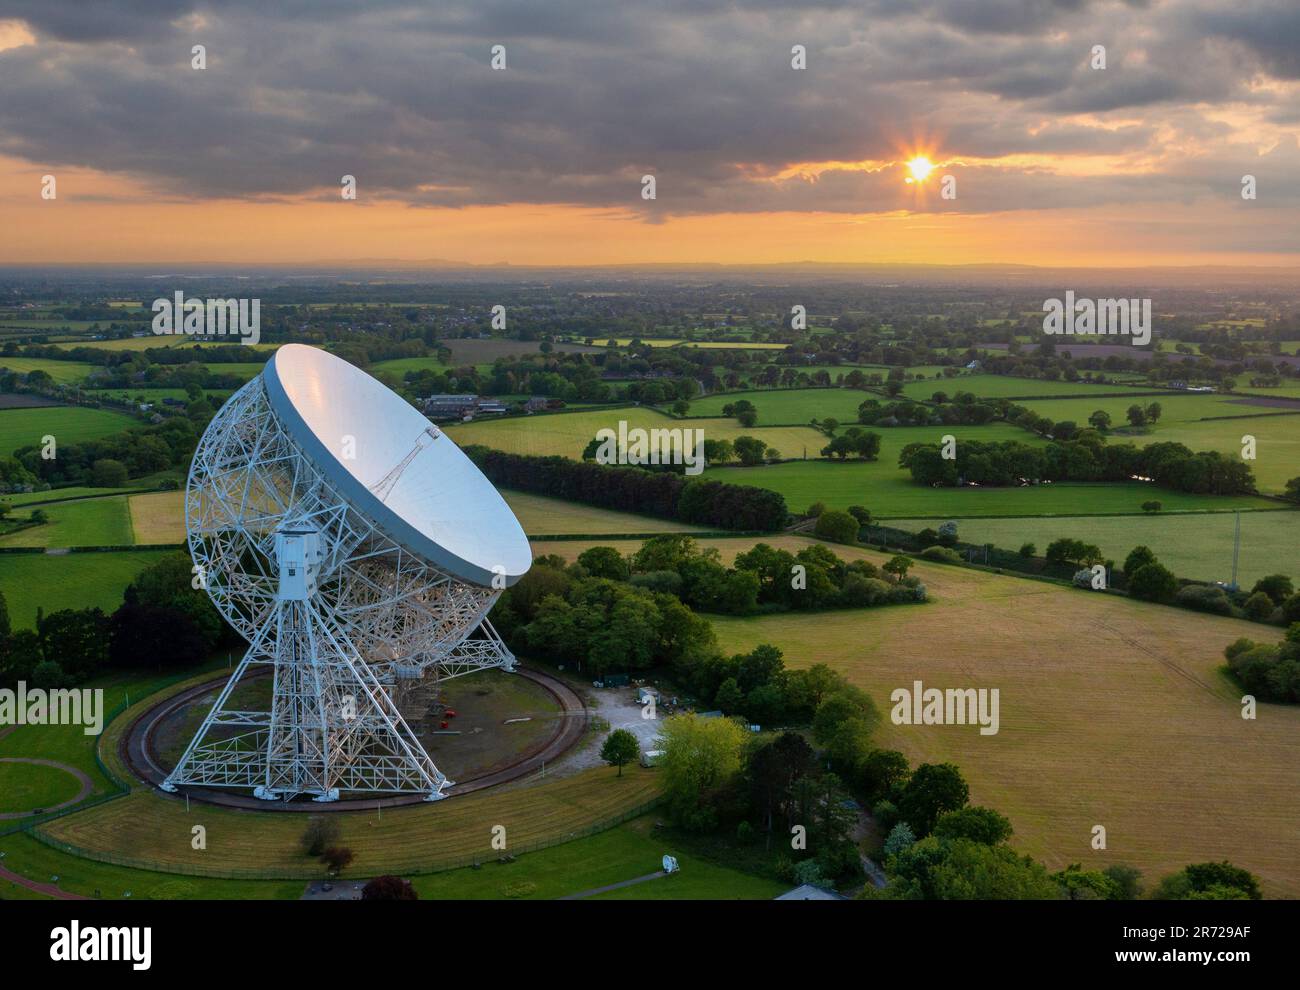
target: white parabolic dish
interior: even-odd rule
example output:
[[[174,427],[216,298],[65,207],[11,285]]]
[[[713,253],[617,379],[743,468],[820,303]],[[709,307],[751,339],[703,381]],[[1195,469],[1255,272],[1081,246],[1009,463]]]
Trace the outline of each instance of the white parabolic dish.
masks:
[[[277,350],[262,373],[271,408],[308,457],[353,506],[404,547],[463,580],[489,587],[497,574],[498,584],[513,585],[531,566],[531,550],[521,526],[502,496],[458,446],[397,394],[355,366],[318,348],[288,343]]]

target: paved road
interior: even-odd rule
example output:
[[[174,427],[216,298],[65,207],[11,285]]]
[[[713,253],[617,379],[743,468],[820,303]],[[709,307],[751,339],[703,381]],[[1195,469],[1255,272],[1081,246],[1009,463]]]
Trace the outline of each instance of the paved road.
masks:
[[[609,885],[565,896],[558,899],[563,900],[582,899],[664,877],[669,874],[661,870],[654,873]]]

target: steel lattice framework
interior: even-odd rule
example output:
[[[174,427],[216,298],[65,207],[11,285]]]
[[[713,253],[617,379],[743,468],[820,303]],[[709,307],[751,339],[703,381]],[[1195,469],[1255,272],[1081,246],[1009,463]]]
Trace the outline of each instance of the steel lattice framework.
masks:
[[[421,792],[436,800],[451,783],[429,757],[391,699],[394,686],[429,676],[443,679],[497,666],[511,671],[515,660],[485,617],[501,591],[460,580],[397,544],[340,493],[293,439],[270,405],[261,375],[232,395],[205,431],[194,457],[186,491],[186,517],[196,582],[204,586],[218,609],[251,646],[163,787],[174,791],[178,785],[252,787],[259,798],[289,798],[302,793],[332,801],[342,792]],[[295,568],[276,547],[285,533],[307,534],[313,548],[314,584],[300,596],[286,596],[283,583]],[[271,711],[242,711],[231,704],[235,685],[259,664],[274,669]],[[381,501],[392,481],[388,477],[374,487]]]

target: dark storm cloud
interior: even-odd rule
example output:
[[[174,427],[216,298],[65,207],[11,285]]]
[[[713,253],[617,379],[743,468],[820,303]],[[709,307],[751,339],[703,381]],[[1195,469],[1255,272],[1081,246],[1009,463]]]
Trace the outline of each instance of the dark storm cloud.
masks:
[[[9,0],[0,14],[27,22],[38,43],[0,52],[0,152],[47,166],[82,166],[128,175],[169,196],[284,196],[337,188],[342,174],[356,175],[363,196],[385,194],[422,206],[515,202],[578,204],[641,211],[652,217],[688,212],[811,209],[857,212],[915,207],[897,169],[831,171],[819,178],[774,179],[789,164],[892,160],[927,138],[948,160],[1156,151],[1156,125],[1173,120],[1191,136],[1204,121],[1190,106],[1267,99],[1246,85],[1256,74],[1295,75],[1296,20],[1279,1],[1262,0],[1220,15],[1206,5],[1021,0],[843,3],[670,1],[627,5],[555,0],[543,4],[484,0],[447,3],[229,0],[220,4],[127,0],[94,3]],[[1217,182],[1169,169],[1122,181],[1059,176],[1042,169],[955,165],[963,209],[997,210],[1195,197]],[[487,61],[492,44],[507,45],[509,71],[491,72]],[[1110,65],[1101,73],[1086,62],[1095,43],[1107,44]],[[807,45],[809,68],[795,73],[788,64],[793,43]],[[640,200],[640,176],[658,175],[659,201]],[[207,46],[208,70],[190,69],[190,45]],[[1210,171],[1231,175],[1237,164],[1229,156]],[[1295,108],[1262,106],[1278,122]],[[1061,119],[1082,112],[1117,119]]]

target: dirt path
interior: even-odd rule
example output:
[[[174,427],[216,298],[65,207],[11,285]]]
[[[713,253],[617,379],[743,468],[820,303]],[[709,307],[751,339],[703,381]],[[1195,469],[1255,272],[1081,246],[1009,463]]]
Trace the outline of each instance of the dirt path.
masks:
[[[85,896],[62,890],[53,884],[40,883],[15,873],[0,865],[0,879],[8,880],[22,887],[55,899],[64,900],[86,900]]]

